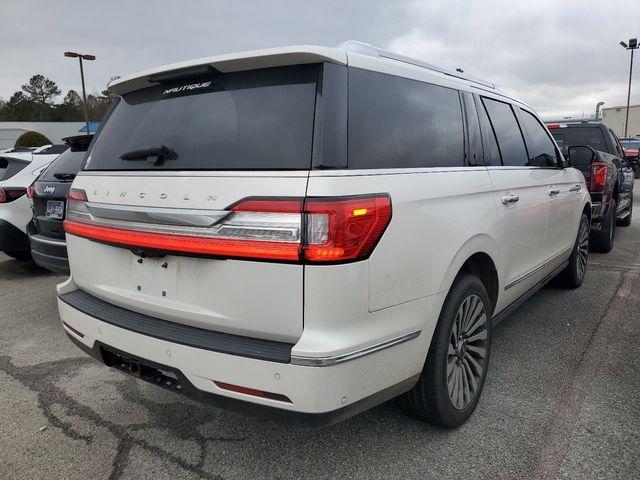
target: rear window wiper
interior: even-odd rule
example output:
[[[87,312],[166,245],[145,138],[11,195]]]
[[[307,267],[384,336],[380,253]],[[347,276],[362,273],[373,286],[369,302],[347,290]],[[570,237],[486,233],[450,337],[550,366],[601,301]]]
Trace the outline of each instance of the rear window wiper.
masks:
[[[157,165],[168,159],[174,159],[178,157],[175,151],[164,145],[157,146],[151,146],[123,153],[119,158],[126,161],[146,161]]]
[[[73,173],[54,173],[54,177],[61,180],[70,180],[75,178],[77,174]]]

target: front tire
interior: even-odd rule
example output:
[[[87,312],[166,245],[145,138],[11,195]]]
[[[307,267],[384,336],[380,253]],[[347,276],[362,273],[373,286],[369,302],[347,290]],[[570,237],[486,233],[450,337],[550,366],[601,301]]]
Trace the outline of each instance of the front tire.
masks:
[[[476,276],[464,274],[457,280],[447,296],[438,321],[420,379],[413,389],[400,399],[400,405],[403,410],[414,417],[445,428],[454,428],[464,423],[474,411],[481,394],[488,369],[491,335],[491,309],[488,295],[485,286]]]
[[[588,216],[583,213],[581,217],[576,240],[567,266],[558,276],[558,282],[561,287],[572,289],[579,288],[582,284],[585,277],[587,266],[589,247],[589,236],[590,226]]]
[[[606,219],[602,226],[601,230],[597,231],[592,234],[591,243],[594,250],[601,253],[607,253],[612,250],[615,237],[615,232],[617,209],[617,205],[616,200],[612,199]]]

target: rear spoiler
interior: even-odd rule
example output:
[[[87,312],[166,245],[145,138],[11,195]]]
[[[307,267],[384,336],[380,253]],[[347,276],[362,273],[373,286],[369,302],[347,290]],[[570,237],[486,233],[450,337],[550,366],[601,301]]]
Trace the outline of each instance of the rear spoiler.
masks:
[[[191,72],[201,72],[205,69],[209,68],[213,71],[224,73],[273,67],[326,62],[342,65],[347,65],[347,52],[334,48],[302,45],[247,51],[202,58],[150,69],[128,76],[119,78],[111,82],[108,87],[109,92],[120,95],[161,83],[162,79],[170,77],[177,78],[183,77]]]

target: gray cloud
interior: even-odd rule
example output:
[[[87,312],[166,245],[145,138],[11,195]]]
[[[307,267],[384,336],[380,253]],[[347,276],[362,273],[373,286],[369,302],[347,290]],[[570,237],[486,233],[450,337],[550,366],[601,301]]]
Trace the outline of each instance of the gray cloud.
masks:
[[[597,101],[604,100],[609,106],[625,103],[629,55],[617,44],[621,40],[640,35],[640,20],[634,0],[615,0],[607,2],[561,1],[514,2],[509,0],[420,2],[414,1],[287,1],[279,0],[246,2],[198,1],[112,1],[108,2],[3,0],[0,35],[0,96],[6,99],[35,73],[41,73],[55,80],[63,90],[79,89],[78,64],[62,56],[63,51],[72,50],[95,54],[99,58],[86,67],[89,91],[101,91],[111,76],[127,74],[157,65],[230,51],[298,43],[333,45],[347,39],[356,39],[385,47],[451,68],[462,67],[466,72],[495,81],[545,115],[591,113]],[[640,104],[640,58],[639,54],[632,98]]]

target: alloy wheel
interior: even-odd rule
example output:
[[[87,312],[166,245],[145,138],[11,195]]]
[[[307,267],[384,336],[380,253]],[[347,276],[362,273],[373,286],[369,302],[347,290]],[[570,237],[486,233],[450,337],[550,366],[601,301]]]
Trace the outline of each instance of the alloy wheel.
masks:
[[[586,222],[582,222],[580,228],[578,236],[577,261],[576,263],[578,276],[581,280],[584,276],[586,271],[588,255],[589,245],[589,226]]]
[[[450,337],[447,360],[447,382],[449,398],[453,406],[461,411],[471,404],[480,389],[483,374],[487,366],[488,326],[485,306],[481,298],[475,294],[471,294],[462,301],[456,314]]]

